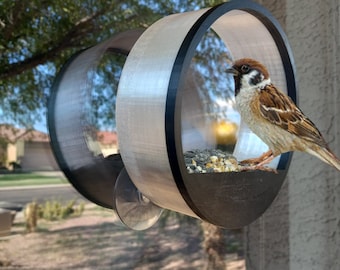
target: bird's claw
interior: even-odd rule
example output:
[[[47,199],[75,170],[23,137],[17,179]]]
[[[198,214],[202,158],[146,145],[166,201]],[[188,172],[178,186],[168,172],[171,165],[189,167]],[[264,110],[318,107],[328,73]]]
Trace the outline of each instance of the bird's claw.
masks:
[[[240,170],[241,172],[244,171],[254,171],[258,170],[262,171],[271,172],[277,174],[278,174],[278,171],[275,169],[260,165],[252,165],[248,166],[240,166]]]
[[[268,151],[264,153],[260,156],[256,158],[252,158],[240,161],[238,164],[246,166],[245,165],[255,166],[260,164],[263,165],[268,163],[274,158],[273,153],[270,149],[269,151]]]
[[[253,159],[248,159],[240,161],[239,164],[243,166],[248,166],[246,165],[254,166],[260,163],[262,161],[257,158],[251,158]]]

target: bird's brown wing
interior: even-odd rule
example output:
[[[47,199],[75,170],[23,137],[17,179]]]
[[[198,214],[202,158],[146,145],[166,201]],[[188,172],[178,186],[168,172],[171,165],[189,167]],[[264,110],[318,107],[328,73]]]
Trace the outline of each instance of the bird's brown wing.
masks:
[[[274,86],[272,84],[267,86],[261,90],[261,94],[259,96],[259,103],[261,115],[266,119],[272,123],[297,136],[306,140],[327,148],[327,145],[321,134],[312,121],[310,121],[294,103],[291,98],[280,91]]]

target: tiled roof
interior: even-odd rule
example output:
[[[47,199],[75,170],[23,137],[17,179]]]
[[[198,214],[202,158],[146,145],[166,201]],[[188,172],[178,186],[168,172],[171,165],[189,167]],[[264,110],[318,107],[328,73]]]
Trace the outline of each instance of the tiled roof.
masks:
[[[36,142],[49,142],[50,140],[48,134],[35,130],[15,128],[14,126],[7,124],[0,124],[0,138],[5,138],[6,141],[14,143],[20,140]],[[109,131],[97,131],[97,139],[100,143],[104,145],[108,145],[117,144],[118,139],[117,138],[117,133]]]
[[[104,145],[108,145],[117,144],[117,134],[116,132],[104,131],[98,131],[97,134],[97,138],[100,143]]]
[[[0,124],[0,138],[3,138],[9,142],[15,143],[16,141],[20,140],[38,142],[48,142],[49,138],[48,134],[41,132],[36,130],[28,129],[15,128],[14,126],[7,124]]]

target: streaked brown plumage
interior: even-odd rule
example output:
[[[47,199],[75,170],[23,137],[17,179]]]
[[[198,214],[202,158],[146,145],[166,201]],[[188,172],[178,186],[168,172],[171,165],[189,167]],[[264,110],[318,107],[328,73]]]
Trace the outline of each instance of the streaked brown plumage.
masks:
[[[236,104],[242,119],[254,133],[260,137],[269,147],[270,150],[258,158],[244,161],[244,163],[252,164],[254,169],[261,168],[279,154],[291,151],[300,151],[309,153],[340,170],[340,161],[332,152],[329,148],[322,135],[312,121],[308,119],[289,97],[274,86],[271,82],[268,71],[262,64],[255,60],[248,58],[244,58],[236,61],[233,67],[227,71],[234,74],[235,86]]]

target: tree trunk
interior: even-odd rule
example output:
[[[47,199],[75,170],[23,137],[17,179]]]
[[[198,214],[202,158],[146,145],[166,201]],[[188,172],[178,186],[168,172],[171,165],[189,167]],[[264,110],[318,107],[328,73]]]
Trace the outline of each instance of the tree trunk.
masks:
[[[221,228],[206,222],[202,222],[202,227],[204,234],[204,238],[203,247],[205,251],[206,255],[206,259],[205,270],[226,270],[226,266],[225,259],[226,248],[223,235],[223,229]]]

